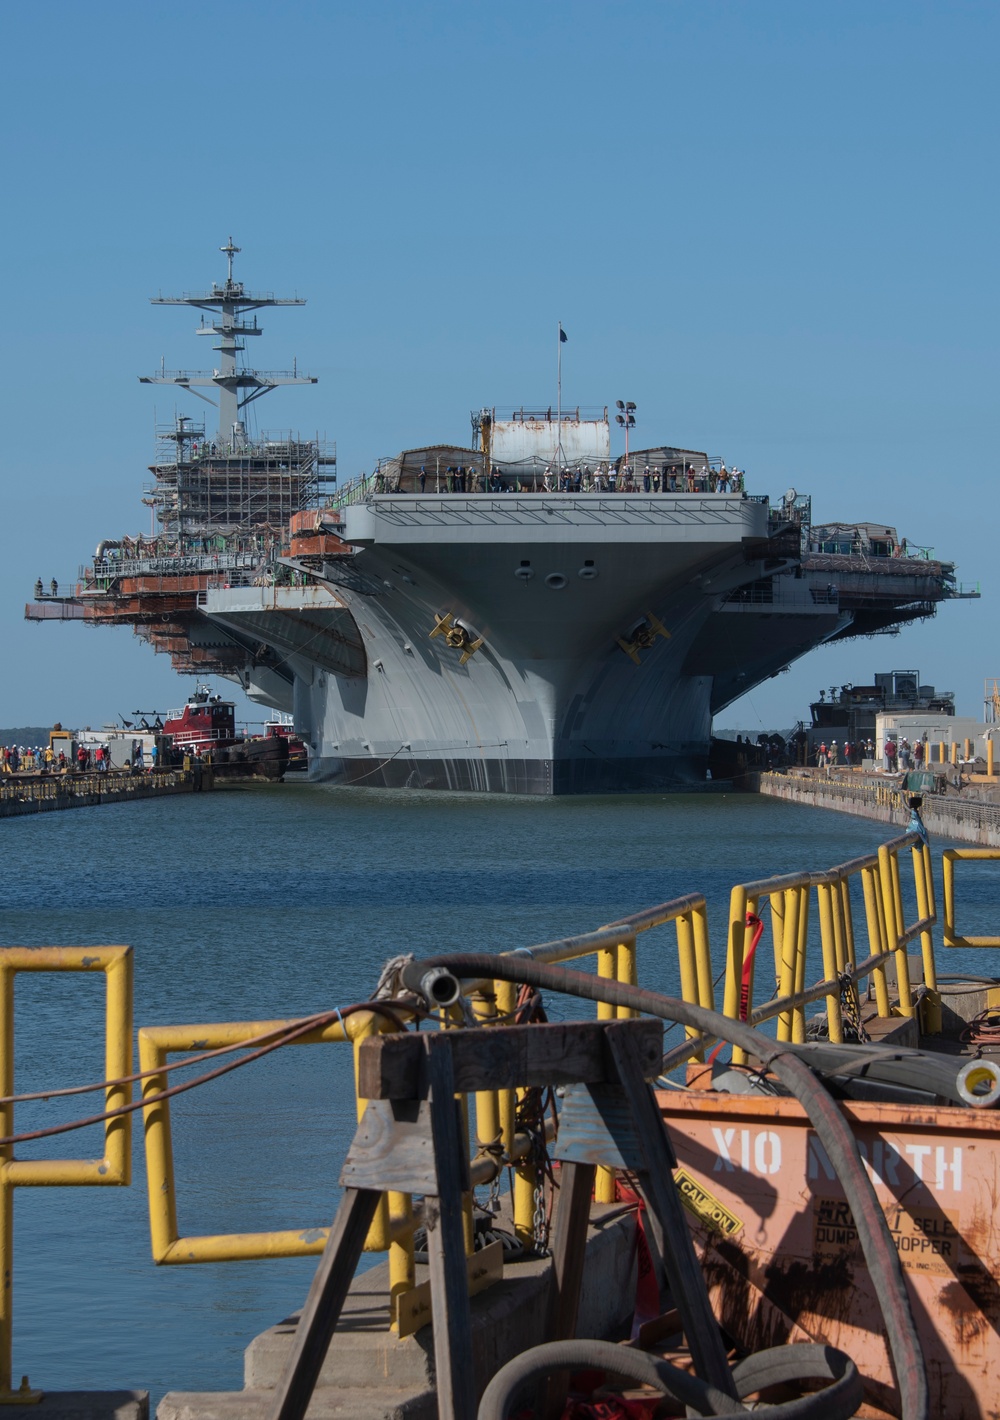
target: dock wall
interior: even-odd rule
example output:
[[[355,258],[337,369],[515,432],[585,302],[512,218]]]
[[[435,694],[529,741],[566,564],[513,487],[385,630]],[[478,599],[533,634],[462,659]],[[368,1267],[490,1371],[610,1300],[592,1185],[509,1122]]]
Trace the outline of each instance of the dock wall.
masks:
[[[760,792],[770,797],[851,814],[904,828],[909,819],[908,793],[895,782],[850,781],[765,772],[760,775]],[[935,836],[982,846],[1000,847],[1000,804],[943,795],[923,795],[921,816],[928,831]]]
[[[138,774],[110,772],[60,776],[39,775],[11,777],[0,785],[0,818],[78,807],[97,806],[209,789],[213,788],[213,775],[207,768],[198,773],[180,770],[155,771]]]

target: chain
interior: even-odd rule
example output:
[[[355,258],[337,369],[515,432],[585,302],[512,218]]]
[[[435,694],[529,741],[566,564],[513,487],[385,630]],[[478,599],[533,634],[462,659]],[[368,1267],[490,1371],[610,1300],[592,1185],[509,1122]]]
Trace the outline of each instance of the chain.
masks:
[[[533,1226],[533,1240],[535,1253],[540,1257],[549,1256],[548,1240],[549,1232],[544,1200],[544,1176],[542,1170],[536,1166],[534,1197]]]
[[[857,986],[849,971],[845,971],[839,978],[840,988],[840,1002],[842,1018],[853,1033],[858,1043],[870,1043],[871,1039],[862,1022]]]
[[[516,1115],[516,1130],[528,1134],[530,1141],[530,1149],[525,1160],[534,1170],[535,1180],[533,1192],[533,1217],[532,1221],[533,1247],[537,1256],[549,1256],[549,1218],[546,1211],[544,1185],[547,1178],[554,1184],[545,1131],[545,1099],[542,1090],[536,1087],[527,1088],[518,1104]]]

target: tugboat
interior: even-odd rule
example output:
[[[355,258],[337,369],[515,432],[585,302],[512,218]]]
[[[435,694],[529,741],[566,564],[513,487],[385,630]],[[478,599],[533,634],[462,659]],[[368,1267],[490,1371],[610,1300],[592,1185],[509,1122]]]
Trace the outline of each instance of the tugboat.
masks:
[[[196,756],[210,762],[217,774],[228,779],[249,778],[280,781],[288,765],[289,751],[287,738],[280,736],[242,736],[237,734],[234,702],[228,701],[205,685],[199,685],[181,710],[168,711],[158,729],[171,741],[173,757]]]

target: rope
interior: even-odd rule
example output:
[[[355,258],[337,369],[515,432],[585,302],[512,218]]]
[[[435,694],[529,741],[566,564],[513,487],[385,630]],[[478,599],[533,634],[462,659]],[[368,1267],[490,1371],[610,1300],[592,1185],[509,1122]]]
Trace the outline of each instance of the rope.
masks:
[[[406,1029],[399,1017],[382,1003],[364,1002],[300,1020],[278,1035],[273,1032],[266,1036],[256,1038],[267,1042],[249,1054],[193,1079],[147,1096],[129,1104],[88,1117],[34,1131],[0,1137],[0,1148],[50,1137],[111,1120],[153,1105],[190,1090],[252,1062],[337,1019],[364,1010],[375,1011],[389,1018],[398,1029]],[[114,1080],[102,1082],[86,1089],[107,1089],[142,1079],[162,1075],[169,1069],[197,1062],[186,1061]],[[52,1096],[10,1096],[5,1103],[11,1103],[23,1098],[48,1098],[60,1093],[81,1093],[79,1086],[75,1090],[52,1092]],[[207,1053],[203,1058],[235,1049],[245,1049],[254,1042],[249,1041]]]

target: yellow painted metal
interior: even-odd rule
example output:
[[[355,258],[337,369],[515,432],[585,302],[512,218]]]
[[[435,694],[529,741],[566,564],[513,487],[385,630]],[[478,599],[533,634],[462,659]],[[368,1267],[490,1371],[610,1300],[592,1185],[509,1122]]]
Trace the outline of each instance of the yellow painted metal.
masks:
[[[475,1095],[476,1111],[476,1129],[477,1143],[480,1148],[493,1145],[499,1141],[501,1132],[498,1091],[479,1091]],[[493,1023],[497,1014],[496,995],[493,987],[488,987],[475,994],[472,999],[472,1010],[476,1019],[486,1024]]]
[[[899,1015],[913,1017],[914,1011],[906,946],[903,940],[904,925],[898,867],[898,849],[894,852],[891,844],[881,844],[878,851],[879,867],[888,937],[887,948],[894,952]]]
[[[514,1173],[514,1189],[513,1208],[515,1235],[524,1248],[529,1251],[534,1249],[534,1220],[536,1169],[532,1164],[523,1164],[516,1167]],[[614,1177],[613,1170],[606,1170],[612,1175],[611,1199],[598,1199],[598,1201],[614,1202]]]
[[[798,885],[794,890],[799,897],[800,903],[798,930],[798,950],[796,959],[795,986],[796,995],[802,993],[806,987],[806,976],[809,904],[810,896],[810,883],[806,881]],[[800,1004],[793,1008],[792,1019],[792,1042],[797,1043],[804,1043],[806,1036],[805,1005]]]
[[[840,970],[837,951],[835,921],[834,890],[835,885],[828,882],[820,882],[816,884],[817,892],[824,973],[825,979],[832,984],[827,997],[827,1017],[829,1038],[832,1043],[843,1043],[843,1035],[839,984],[838,979]]]
[[[636,936],[630,935],[617,944],[617,980],[623,984],[638,985],[636,951]],[[639,1012],[626,1006],[617,1006],[616,1011],[616,1017],[622,1019],[628,1019],[638,1016]]]
[[[862,882],[865,905],[870,955],[879,957],[886,949],[885,927],[880,894],[880,881],[876,864],[867,866],[862,872]],[[888,1018],[890,1010],[888,988],[884,964],[873,969],[872,978],[875,987],[876,1007],[879,1017]]]
[[[515,1141],[516,1098],[513,1090],[498,1091],[498,1120],[502,1146],[508,1158],[513,1156]],[[516,986],[513,982],[498,981],[493,984],[496,997],[497,1012],[501,1019],[509,1019],[515,1009],[516,997]]]
[[[706,904],[703,898],[700,903],[693,911],[693,924],[698,983],[698,1002],[708,1009],[715,1010],[714,988],[711,963],[709,933]]]
[[[787,997],[795,993],[798,974],[797,967],[800,952],[800,921],[804,900],[803,892],[795,888],[789,888],[784,893],[784,927],[781,944],[781,955],[776,980],[779,997]],[[791,1041],[793,1032],[793,1015],[791,1009],[779,1013],[777,1025],[777,1039],[781,1041]]]
[[[939,762],[942,764],[946,762],[946,745],[944,741],[940,741],[938,746],[939,756]]]
[[[676,924],[681,990],[684,1001],[701,1003],[700,987],[694,937],[694,926],[692,914],[685,914],[678,918]],[[684,1034],[690,1039],[700,1034],[695,1027],[687,1026]],[[704,1049],[694,1050],[694,1058],[700,1061],[704,1059]]]
[[[936,968],[931,931],[929,924],[920,934],[925,993],[922,1004],[922,1032],[928,1035],[940,1033],[942,1026],[942,1008],[937,986]],[[925,841],[912,846],[911,853],[912,857],[918,918],[931,924],[935,919],[932,866],[929,846]]]
[[[143,1111],[152,1256],[158,1264],[181,1264],[321,1254],[329,1230],[324,1226],[262,1232],[180,1237],[178,1228],[169,1100],[147,1106]],[[145,1027],[138,1032],[140,1070],[155,1071],[165,1063],[169,1055],[244,1043],[295,1024],[288,1020]],[[358,1013],[297,1038],[292,1045],[346,1042],[372,1032],[370,1013]],[[143,1099],[165,1089],[168,1076],[153,1074],[143,1082]],[[383,1223],[383,1236],[388,1244],[388,1219]]]
[[[957,740],[951,743],[950,752],[950,764],[958,766],[959,748]]]
[[[1000,861],[1000,848],[949,848],[942,853],[944,907],[942,938],[944,947],[980,947],[993,948],[1000,947],[1000,936],[966,936],[957,931],[956,920],[954,866],[957,861]]]
[[[609,980],[618,980],[618,944],[600,949],[597,953],[597,974],[599,978]],[[614,1019],[616,1015],[616,1008],[613,1004],[605,1002],[597,1002],[597,1019]]]
[[[12,1145],[0,1146],[0,1299],[0,1404],[30,1404],[42,1398],[42,1392],[32,1390],[26,1376],[17,1390],[12,1387],[13,1267],[13,1190],[20,1186],[127,1186],[131,1180],[131,1115],[104,1122],[104,1156],[97,1160],[60,1159],[42,1160],[15,1160]],[[86,947],[0,948],[0,1096],[7,1097],[16,1093],[14,1073],[14,987],[18,972],[102,972],[106,982],[105,1021],[105,1080],[118,1079],[132,1074],[133,953],[128,946]],[[131,1102],[131,1085],[116,1085],[105,1088],[105,1110],[113,1110]],[[16,1133],[14,1104],[0,1105],[0,1132],[5,1137]]]

